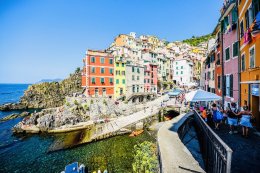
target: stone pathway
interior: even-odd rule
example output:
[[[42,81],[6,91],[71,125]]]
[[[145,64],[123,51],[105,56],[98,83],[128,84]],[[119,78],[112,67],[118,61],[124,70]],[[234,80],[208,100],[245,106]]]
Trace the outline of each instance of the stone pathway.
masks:
[[[179,126],[187,119],[189,115],[185,115],[183,114],[176,117],[169,121],[165,122],[165,124],[159,129],[158,134],[158,144],[160,153],[161,163],[161,168],[162,172],[167,173],[186,173],[195,172],[200,173],[205,172],[199,165],[199,164],[194,158],[190,152],[185,146],[180,139],[177,132],[178,126]]]
[[[135,123],[139,121],[147,118],[159,112],[159,111],[161,107],[161,102],[163,101],[164,97],[164,96],[153,101],[149,102],[146,104],[147,108],[146,109],[132,114],[128,116],[124,116],[120,117],[119,118],[108,123],[106,123],[102,126],[100,131],[98,131],[98,133],[93,136],[92,135],[92,140],[106,135],[107,134],[113,133],[125,127]]]
[[[250,131],[250,134],[248,138],[242,138],[241,134],[241,130],[239,126],[239,131],[240,133],[236,134],[229,134],[229,128],[226,124],[222,124],[219,130],[214,130],[221,138],[233,151],[232,158],[231,169],[233,173],[241,172],[250,173],[256,173],[260,172],[260,138],[258,135],[254,134],[253,130]]]

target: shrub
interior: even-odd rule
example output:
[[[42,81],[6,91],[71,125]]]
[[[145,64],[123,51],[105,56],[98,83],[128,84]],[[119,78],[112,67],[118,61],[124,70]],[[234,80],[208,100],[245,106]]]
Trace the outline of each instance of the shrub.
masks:
[[[132,165],[134,173],[144,172],[147,173],[151,173],[158,172],[158,160],[156,154],[156,145],[150,142],[146,141],[142,143],[134,146],[134,161]]]

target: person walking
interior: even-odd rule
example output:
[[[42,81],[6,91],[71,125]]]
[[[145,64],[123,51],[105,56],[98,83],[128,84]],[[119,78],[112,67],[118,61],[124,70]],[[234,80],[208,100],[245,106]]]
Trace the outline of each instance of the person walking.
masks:
[[[248,106],[244,105],[246,106],[243,106],[243,111],[239,112],[238,115],[242,115],[242,117],[240,123],[239,123],[242,127],[242,136],[247,138],[248,136],[249,127],[250,128],[252,128],[252,125],[250,121],[252,117],[253,118],[254,117],[250,111],[249,112]]]
[[[231,107],[227,107],[225,112],[227,116],[229,127],[230,125],[230,129],[229,134],[238,133],[237,128],[236,130],[238,123],[238,110],[236,109],[236,105],[235,103],[231,103]]]
[[[219,129],[219,125],[221,122],[223,118],[223,117],[222,113],[218,110],[216,103],[213,103],[212,106],[212,112],[213,120],[215,125],[215,129],[218,130]]]

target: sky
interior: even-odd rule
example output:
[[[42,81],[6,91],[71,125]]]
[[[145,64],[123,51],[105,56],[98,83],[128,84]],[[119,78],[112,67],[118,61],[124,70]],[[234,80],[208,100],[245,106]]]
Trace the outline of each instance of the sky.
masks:
[[[113,42],[115,37],[119,34],[127,34],[130,32],[135,32],[139,35],[154,35],[160,38],[169,41],[181,40],[195,36],[205,35],[211,33],[216,25],[220,14],[220,9],[223,3],[223,0],[188,0],[184,1],[178,0],[0,0],[0,83],[34,83],[43,79],[65,78],[78,67],[82,67],[83,63],[82,60],[87,49],[105,49]]]

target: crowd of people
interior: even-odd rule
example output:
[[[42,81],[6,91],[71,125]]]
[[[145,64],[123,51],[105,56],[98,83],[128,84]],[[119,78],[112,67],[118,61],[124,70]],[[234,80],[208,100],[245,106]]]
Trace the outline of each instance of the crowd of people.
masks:
[[[238,109],[236,103],[232,103],[225,108],[220,104],[218,103],[213,103],[208,107],[199,105],[199,103],[195,103],[194,108],[198,110],[201,114],[202,118],[208,123],[208,125],[216,129],[217,131],[220,127],[220,123],[225,123],[229,125],[230,129],[229,133],[231,134],[238,133],[238,127],[242,126],[242,136],[247,138],[248,137],[249,129],[253,127],[251,121],[255,119],[251,111],[250,112],[247,105],[243,106],[243,109],[241,110]]]

